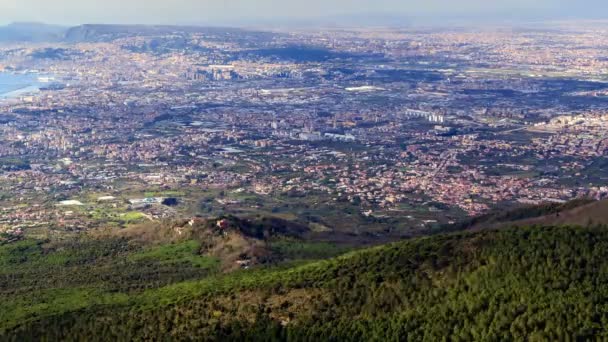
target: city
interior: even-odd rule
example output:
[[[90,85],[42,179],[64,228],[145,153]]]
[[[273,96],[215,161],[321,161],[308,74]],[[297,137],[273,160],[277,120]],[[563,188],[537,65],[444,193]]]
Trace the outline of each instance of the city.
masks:
[[[549,0],[533,5],[515,0],[488,3],[396,0],[309,1],[305,4],[260,0],[253,6],[244,2],[133,0],[80,1],[62,0],[22,0],[8,5],[0,2],[0,18],[47,19],[58,24],[18,22],[0,27],[0,341],[590,341],[608,338],[608,18],[592,15],[578,18],[577,6],[608,11],[608,7],[594,0],[580,0],[580,4]],[[347,24],[331,15],[360,10]],[[561,8],[570,8],[573,15],[552,17]],[[374,18],[375,7],[395,14]],[[253,16],[250,22],[236,20],[238,16]],[[518,19],[520,10],[530,18]]]
[[[464,30],[393,30],[265,32],[175,27],[141,28],[86,25],[70,29],[65,42],[49,44],[10,44],[0,50],[0,64],[5,73],[38,75],[41,90],[3,99],[0,105],[2,138],[0,150],[3,172],[0,179],[3,230],[27,230],[43,225],[59,232],[129,224],[133,221],[249,213],[282,214],[306,223],[313,217],[325,229],[355,224],[383,234],[408,235],[489,211],[495,204],[561,202],[580,197],[605,198],[608,194],[607,177],[601,170],[608,165],[607,61],[603,55],[608,27],[564,29],[555,34],[537,29],[517,31],[500,28],[481,33]],[[151,197],[176,197],[180,205],[170,207],[152,203],[133,205],[130,200]]]

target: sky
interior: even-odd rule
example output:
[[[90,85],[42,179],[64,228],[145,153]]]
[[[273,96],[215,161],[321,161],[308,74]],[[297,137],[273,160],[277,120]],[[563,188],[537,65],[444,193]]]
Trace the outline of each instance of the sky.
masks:
[[[333,18],[355,17],[364,19],[370,13],[376,16],[431,17],[435,16],[470,17],[489,15],[506,19],[518,17],[539,17],[568,16],[602,18],[608,18],[608,0],[49,0],[0,0],[0,23],[30,21],[67,25],[90,23],[184,24],[250,24],[272,22],[307,21],[329,21]]]

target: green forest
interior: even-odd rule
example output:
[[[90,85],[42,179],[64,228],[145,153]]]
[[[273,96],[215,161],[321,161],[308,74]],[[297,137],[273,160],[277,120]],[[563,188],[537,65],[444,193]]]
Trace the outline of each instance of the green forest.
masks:
[[[302,260],[227,273],[217,272],[217,260],[197,255],[195,242],[187,241],[175,245],[142,249],[123,239],[73,242],[69,245],[46,246],[42,242],[27,240],[0,247],[0,339],[8,341],[46,340],[129,341],[133,340],[356,341],[528,340],[532,341],[608,339],[608,231],[604,227],[533,227],[444,234],[419,238],[347,253],[327,260]]]

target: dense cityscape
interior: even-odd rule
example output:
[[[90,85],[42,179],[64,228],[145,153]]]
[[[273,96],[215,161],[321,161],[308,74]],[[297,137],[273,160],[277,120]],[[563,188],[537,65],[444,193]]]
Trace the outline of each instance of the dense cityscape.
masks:
[[[602,198],[607,196],[608,138],[608,60],[605,56],[607,26],[581,24],[575,28],[564,24],[559,30],[494,28],[481,32],[465,29],[385,29],[309,31],[258,31],[185,27],[132,27],[85,25],[68,30],[64,41],[52,43],[13,43],[0,47],[0,70],[7,74],[36,76],[40,90],[17,92],[0,100],[1,222],[4,231],[20,235],[44,225],[57,232],[127,225],[138,221],[187,218],[232,213],[268,213],[316,225],[319,230],[372,226],[377,234],[407,235],[487,212],[498,205],[562,202],[581,197]],[[172,205],[161,204],[169,198]]]

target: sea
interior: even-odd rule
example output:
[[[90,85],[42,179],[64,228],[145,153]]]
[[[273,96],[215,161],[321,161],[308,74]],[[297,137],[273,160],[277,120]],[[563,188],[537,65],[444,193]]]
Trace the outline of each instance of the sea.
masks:
[[[33,93],[38,92],[41,85],[41,83],[38,78],[40,76],[36,73],[20,73],[0,72],[0,99],[13,98],[28,93]]]

